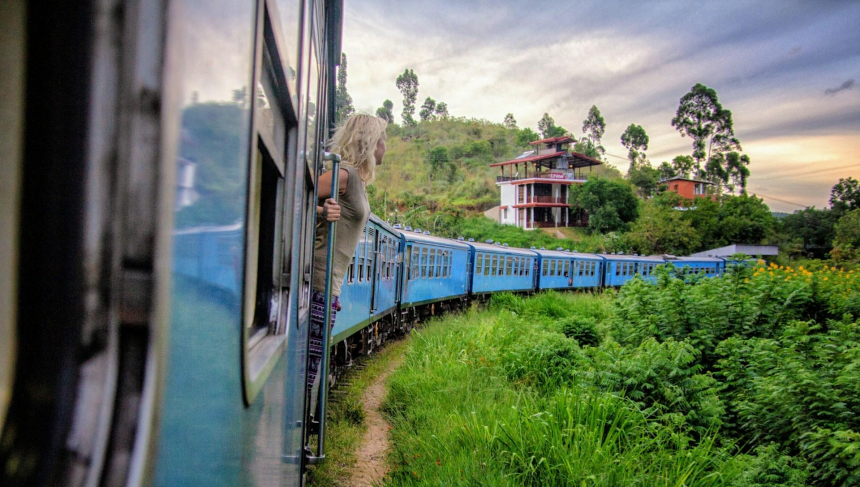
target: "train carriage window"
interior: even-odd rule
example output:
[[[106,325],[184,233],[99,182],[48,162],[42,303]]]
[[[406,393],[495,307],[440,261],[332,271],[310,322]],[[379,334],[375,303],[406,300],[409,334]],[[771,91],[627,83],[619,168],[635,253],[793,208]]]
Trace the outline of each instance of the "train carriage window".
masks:
[[[442,274],[442,266],[444,258],[444,251],[440,249],[437,252],[436,273],[436,277],[439,278],[444,277]]]
[[[513,257],[513,264],[512,275],[517,277],[520,269],[520,258],[518,257]]]
[[[489,276],[490,274],[491,264],[491,256],[488,254],[484,254],[484,262],[483,275],[485,276]]]
[[[411,279],[416,279],[420,277],[420,261],[419,248],[414,246],[413,245],[412,252],[412,259],[411,263],[412,267]]]
[[[411,257],[412,255],[412,244],[405,246],[404,259],[404,267],[403,267],[405,275],[405,279],[408,281],[412,279]]]
[[[429,248],[423,247],[421,249],[421,256],[420,263],[421,269],[420,278],[427,278],[427,267],[429,254],[428,249]]]
[[[358,259],[357,263],[358,267],[358,282],[365,282],[365,268],[364,264],[366,247],[366,234],[362,233],[359,240],[358,247]]]
[[[451,275],[453,259],[453,251],[449,251],[448,253],[447,272],[448,277],[452,276]]]
[[[475,273],[477,275],[481,273],[482,273],[483,265],[483,254],[477,254],[476,256]]]
[[[547,260],[543,260],[542,263],[542,276],[547,276],[548,274],[548,272],[549,264]]]
[[[366,268],[365,272],[368,280],[371,280],[373,276],[372,271],[375,258],[374,250],[375,248],[376,233],[375,229],[368,227],[366,230],[368,236],[366,244],[367,245],[366,252],[365,266]]]
[[[499,256],[494,254],[492,258],[492,276],[496,276],[500,275],[500,268],[501,264],[500,261]]]
[[[430,248],[429,252],[427,277],[431,279],[435,277],[436,253],[436,248]]]
[[[355,263],[356,259],[355,254],[351,257],[351,261],[347,270],[346,278],[347,276],[347,283],[350,284],[354,282]]]

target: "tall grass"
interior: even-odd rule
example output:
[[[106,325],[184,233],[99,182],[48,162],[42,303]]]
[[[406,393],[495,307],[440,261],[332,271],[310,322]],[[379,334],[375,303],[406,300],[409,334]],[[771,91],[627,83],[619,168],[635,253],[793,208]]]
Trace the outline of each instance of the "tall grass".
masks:
[[[731,447],[718,446],[716,430],[696,432],[681,416],[657,410],[627,396],[624,383],[603,382],[571,371],[609,367],[606,362],[594,358],[607,347],[619,346],[607,338],[598,346],[582,346],[563,335],[558,323],[573,316],[590,318],[605,337],[607,323],[613,312],[610,298],[602,295],[564,295],[549,293],[526,299],[508,294],[495,295],[488,309],[473,309],[462,315],[447,317],[417,333],[407,351],[404,364],[389,380],[390,392],[384,407],[393,425],[392,473],[386,478],[386,485],[552,486],[556,485],[665,486],[754,485],[740,483],[751,468],[746,458],[733,455]]]

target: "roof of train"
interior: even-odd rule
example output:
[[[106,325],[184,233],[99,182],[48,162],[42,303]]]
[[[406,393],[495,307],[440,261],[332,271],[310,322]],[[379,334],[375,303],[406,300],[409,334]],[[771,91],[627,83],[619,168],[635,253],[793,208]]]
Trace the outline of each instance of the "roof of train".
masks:
[[[369,219],[369,220],[378,225],[382,227],[386,230],[395,235],[399,237],[403,230],[396,229],[392,226],[377,216],[371,213]]]
[[[470,248],[464,242],[442,237],[430,235],[426,235],[422,233],[418,233],[414,231],[404,230],[400,230],[400,233],[409,240],[412,241],[431,243],[441,245],[445,245],[467,249]]]
[[[661,262],[665,262],[665,259],[661,256],[628,255],[628,254],[606,254],[601,256],[608,260],[627,261],[640,261]]]
[[[566,251],[539,249],[530,249],[532,251],[547,257],[562,258],[577,258],[584,259],[603,260],[602,256],[594,254]]]
[[[526,255],[532,257],[536,255],[534,251],[515,247],[511,247],[500,245],[491,244],[483,242],[464,242],[476,250],[486,251],[501,252],[519,255]]]
[[[665,259],[666,262],[710,262],[721,263],[725,261],[721,258],[713,257],[689,257],[691,256],[683,257],[679,257],[667,256]]]

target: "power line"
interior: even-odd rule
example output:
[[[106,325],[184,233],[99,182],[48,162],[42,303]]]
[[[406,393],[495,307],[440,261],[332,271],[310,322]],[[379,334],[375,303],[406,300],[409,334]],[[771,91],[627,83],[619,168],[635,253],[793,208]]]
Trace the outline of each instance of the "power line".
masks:
[[[846,164],[846,165],[818,170],[807,170],[800,172],[781,172],[773,176],[762,176],[768,180],[782,179],[790,177],[795,177],[813,174],[824,174],[836,171],[841,171],[847,169],[856,168],[860,169],[860,165],[854,164]]]
[[[808,208],[808,206],[794,202],[767,195],[762,193],[753,193],[757,196],[759,196],[784,203],[804,208],[804,209]]]

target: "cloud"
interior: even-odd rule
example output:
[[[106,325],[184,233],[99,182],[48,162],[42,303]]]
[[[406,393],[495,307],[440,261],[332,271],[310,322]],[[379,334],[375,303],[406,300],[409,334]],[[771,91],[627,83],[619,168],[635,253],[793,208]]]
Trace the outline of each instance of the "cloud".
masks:
[[[829,88],[824,91],[824,94],[830,96],[834,96],[840,92],[851,89],[855,83],[855,79],[849,79],[844,82],[838,87],[834,88]]]

